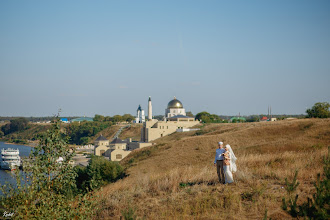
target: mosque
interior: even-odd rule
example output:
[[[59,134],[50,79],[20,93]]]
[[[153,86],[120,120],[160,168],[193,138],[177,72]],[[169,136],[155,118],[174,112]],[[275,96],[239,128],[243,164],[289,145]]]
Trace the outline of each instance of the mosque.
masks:
[[[137,111],[137,116],[134,123],[143,123],[143,127],[141,129],[141,138],[140,142],[130,140],[130,138],[123,140],[116,138],[111,141],[102,136],[102,135],[97,138],[94,143],[95,146],[94,151],[95,155],[108,157],[112,161],[120,161],[129,154],[132,150],[146,147],[153,145],[150,142],[161,137],[171,134],[177,131],[189,131],[189,128],[200,123],[192,117],[187,116],[182,104],[176,97],[168,103],[167,108],[165,111],[164,119],[161,121],[152,118],[152,106],[151,97],[149,97],[148,102],[148,117],[146,121],[144,111],[139,104]]]
[[[178,129],[185,130],[200,123],[197,121],[192,117],[186,116],[186,112],[184,108],[182,102],[175,98],[168,103],[167,108],[165,111],[164,121],[159,121],[152,118],[152,106],[151,99],[149,96],[148,105],[148,119],[143,123],[143,127],[141,131],[141,142],[149,142],[164,136],[168,135],[177,131]]]

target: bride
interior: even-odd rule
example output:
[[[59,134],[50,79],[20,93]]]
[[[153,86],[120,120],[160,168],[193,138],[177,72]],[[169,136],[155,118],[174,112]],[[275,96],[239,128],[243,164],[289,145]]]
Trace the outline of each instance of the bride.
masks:
[[[237,159],[230,146],[230,145],[227,144],[225,148],[225,153],[223,154],[224,158],[224,169],[225,179],[225,183],[230,183],[234,182],[233,177],[233,176],[232,172],[236,172],[237,169],[236,164],[236,159]]]

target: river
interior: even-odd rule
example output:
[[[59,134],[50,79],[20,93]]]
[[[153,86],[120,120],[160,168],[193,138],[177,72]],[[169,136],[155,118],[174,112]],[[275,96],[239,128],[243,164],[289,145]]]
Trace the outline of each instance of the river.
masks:
[[[28,157],[31,151],[31,147],[22,145],[9,144],[3,143],[5,142],[0,142],[0,152],[2,148],[8,148],[19,149],[20,157]],[[0,185],[4,185],[7,182],[12,183],[16,183],[15,178],[13,174],[14,171],[2,170],[0,168]]]

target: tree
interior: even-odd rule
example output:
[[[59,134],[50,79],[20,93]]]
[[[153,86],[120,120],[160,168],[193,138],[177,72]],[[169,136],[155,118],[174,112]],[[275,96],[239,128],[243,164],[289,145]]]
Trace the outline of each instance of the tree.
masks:
[[[205,111],[199,113],[197,113],[195,117],[196,120],[201,120],[204,115],[204,117],[205,119],[205,115],[207,117],[210,117],[210,113],[209,113]]]
[[[9,121],[11,122],[1,127],[1,129],[5,135],[18,131],[22,131],[28,128],[28,120],[25,118],[19,118]]]
[[[28,120],[25,118],[20,118],[12,120],[11,121],[10,125],[11,129],[12,132],[25,130],[28,126]]]
[[[78,167],[75,168],[77,174],[78,174],[76,178],[77,182],[78,189],[85,191],[94,190],[99,188],[104,185],[115,181],[120,178],[124,175],[123,169],[118,162],[109,161],[103,157],[96,156],[92,156],[87,167],[86,168]]]
[[[96,114],[93,119],[93,121],[96,121],[101,122],[105,121],[105,117],[101,115]]]
[[[28,160],[24,160],[23,172],[16,171],[16,185],[9,185],[1,186],[0,189],[4,194],[0,199],[0,204],[6,210],[15,213],[15,218],[22,219],[64,219],[91,218],[94,212],[92,203],[88,195],[84,197],[79,194],[75,196],[76,185],[75,180],[76,174],[70,162],[74,154],[74,150],[68,148],[66,141],[60,131],[60,123],[57,119],[51,130],[48,130],[46,134],[42,135],[39,140],[39,144],[31,153]]]
[[[311,109],[307,109],[306,112],[309,115],[306,117],[313,118],[329,118],[330,116],[330,110],[329,112],[330,104],[327,102],[317,102],[319,103],[315,103],[314,105]]]
[[[186,112],[186,116],[193,117],[194,117],[193,113],[191,111],[187,111],[189,112]]]
[[[130,114],[124,114],[122,117],[122,119],[123,121],[130,122],[134,120],[135,119],[134,116],[133,116]]]
[[[123,120],[122,118],[123,117],[119,115],[115,115],[112,117],[112,121],[115,123],[119,122]]]
[[[201,112],[197,114],[196,115],[195,119],[198,120],[202,120],[203,123],[222,123],[222,119],[219,116],[215,114],[211,114],[205,111]]]

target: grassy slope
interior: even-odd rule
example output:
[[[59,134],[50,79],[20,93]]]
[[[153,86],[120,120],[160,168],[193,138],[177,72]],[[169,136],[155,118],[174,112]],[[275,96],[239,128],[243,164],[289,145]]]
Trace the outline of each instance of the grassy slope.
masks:
[[[6,141],[9,139],[14,139],[27,140],[31,140],[32,138],[36,138],[38,133],[39,134],[42,133],[48,130],[51,126],[50,124],[41,124],[29,123],[29,129],[18,132],[16,132],[6,135],[4,139],[2,140]],[[30,141],[29,144],[33,146],[36,142],[33,145]]]
[[[125,128],[119,136],[119,138],[121,138],[123,140],[127,138],[132,138],[132,140],[136,140],[139,141],[140,139],[142,125],[140,125],[132,124],[131,127]],[[110,127],[103,130],[93,137],[90,139],[93,141],[97,138],[102,134],[105,137],[111,141],[112,139],[116,133],[120,128],[121,127],[125,126],[127,124],[121,124],[119,125],[113,125]]]
[[[282,197],[287,195],[283,187],[285,177],[291,177],[295,169],[299,170],[298,179],[300,183],[297,192],[301,202],[314,191],[313,182],[316,178],[317,174],[323,171],[321,160],[327,153],[327,148],[330,144],[330,120],[308,119],[301,120],[272,122],[264,123],[227,124],[217,124],[207,125],[197,132],[177,133],[157,140],[155,146],[135,151],[122,161],[123,165],[127,167],[128,177],[104,188],[101,196],[103,209],[97,218],[119,218],[121,212],[129,206],[136,209],[135,213],[140,217],[144,216],[148,219],[190,219],[194,217],[198,219],[217,219],[221,218],[238,219],[261,219],[268,208],[268,217],[275,219],[290,218],[280,207]],[[217,183],[216,171],[213,165],[215,150],[220,140],[231,145],[237,157],[238,171],[234,175],[236,182],[230,185],[224,186]]]
[[[131,126],[123,130],[123,131],[119,136],[119,138],[123,140],[128,138],[132,138],[133,141],[140,141],[141,136],[141,132],[142,124],[131,124]]]

